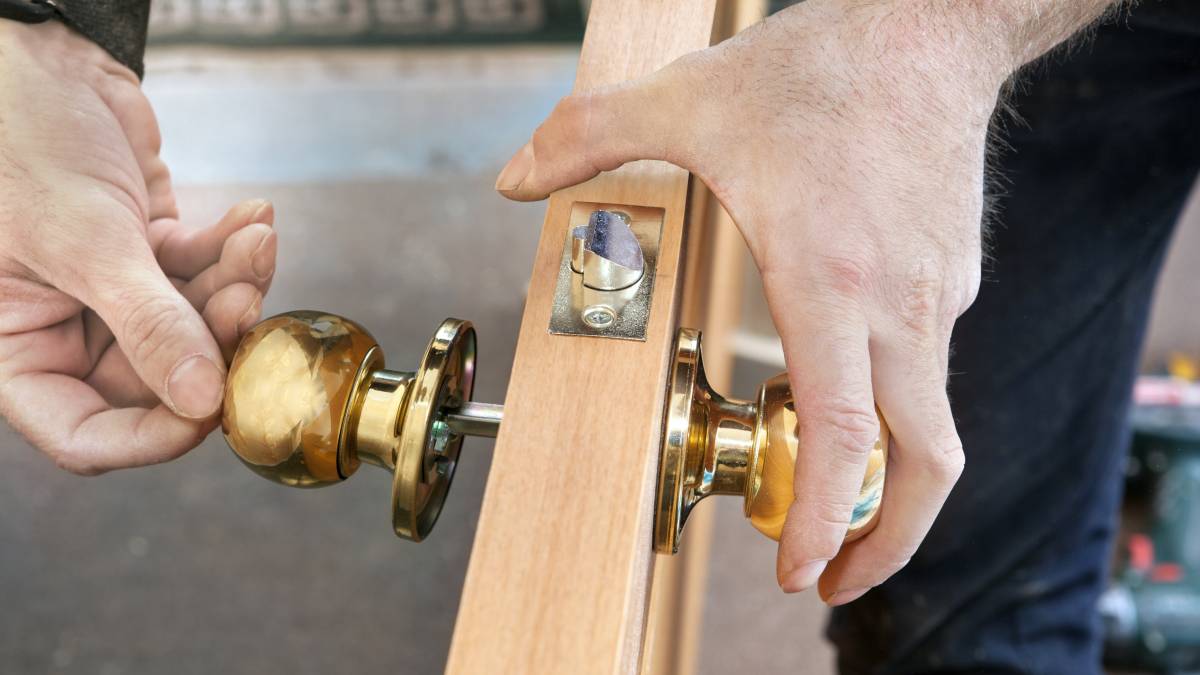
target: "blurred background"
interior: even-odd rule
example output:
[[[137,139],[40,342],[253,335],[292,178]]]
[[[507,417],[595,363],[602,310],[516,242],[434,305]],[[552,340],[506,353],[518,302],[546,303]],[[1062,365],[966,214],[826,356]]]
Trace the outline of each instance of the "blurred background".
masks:
[[[481,340],[478,399],[502,400],[544,207],[505,201],[492,191],[495,174],[572,84],[587,3],[576,0],[155,0],[144,88],[156,108],[185,221],[207,225],[239,199],[264,196],[276,203],[280,266],[264,314],[304,307],[342,313],[369,327],[396,365],[416,359],[440,320],[450,315],[473,320]],[[6,428],[0,428],[0,658],[2,671],[21,673],[437,673],[444,664],[490,458],[489,440],[467,442],[452,497],[433,538],[418,546],[392,537],[388,520],[389,475],[366,468],[352,485],[313,491],[292,491],[257,478],[236,462],[218,434],[184,458],[166,465],[87,479],[63,473]],[[736,499],[718,508],[700,660],[702,673],[831,674],[832,654],[820,637],[826,614],[813,593],[784,597],[774,584],[774,545],[746,526]],[[1193,281],[1200,262],[1200,207],[1194,199],[1165,273],[1146,357],[1147,371],[1161,370],[1172,353],[1200,355],[1200,286]],[[759,380],[782,369],[782,357],[752,267],[747,268],[735,394],[749,396]]]

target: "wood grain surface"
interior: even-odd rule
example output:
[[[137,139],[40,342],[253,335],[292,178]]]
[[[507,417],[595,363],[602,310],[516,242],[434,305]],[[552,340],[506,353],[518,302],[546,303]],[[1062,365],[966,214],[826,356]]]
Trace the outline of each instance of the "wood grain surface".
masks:
[[[688,173],[664,162],[636,162],[551,196],[537,252],[506,401],[505,419],[497,442],[446,671],[456,675],[491,673],[633,673],[639,670],[653,560],[651,541],[653,504],[667,368],[678,317]],[[645,342],[550,335],[547,331],[556,274],[572,202],[596,201],[660,207],[666,210],[651,314]],[[716,0],[593,0],[575,90],[624,81],[656,70],[679,56],[709,45]]]

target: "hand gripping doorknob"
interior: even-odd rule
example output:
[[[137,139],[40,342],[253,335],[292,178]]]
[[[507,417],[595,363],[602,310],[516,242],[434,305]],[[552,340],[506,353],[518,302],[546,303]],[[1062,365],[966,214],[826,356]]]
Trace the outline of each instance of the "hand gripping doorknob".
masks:
[[[265,478],[294,487],[319,487],[345,481],[365,462],[392,471],[392,525],[396,535],[419,542],[433,529],[451,484],[465,435],[495,437],[502,419],[502,406],[472,402],[476,341],[471,323],[447,318],[435,332],[415,372],[386,370],[382,349],[363,327],[339,316],[314,311],[294,311],[258,323],[243,339],[230,366],[222,423],[227,442],[246,466]],[[727,400],[711,390],[704,377],[698,330],[680,329],[668,388],[660,459],[654,546],[659,552],[674,553],[689,511],[701,498],[716,494],[740,495],[753,526],[777,540],[792,496],[792,474],[796,457],[795,413],[784,375],[763,382],[756,401]],[[872,450],[847,540],[866,534],[878,517],[886,460],[887,431],[881,422],[881,436]]]

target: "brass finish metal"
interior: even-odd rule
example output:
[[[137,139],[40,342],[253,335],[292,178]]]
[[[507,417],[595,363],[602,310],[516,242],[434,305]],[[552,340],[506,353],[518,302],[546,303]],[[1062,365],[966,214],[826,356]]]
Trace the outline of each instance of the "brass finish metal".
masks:
[[[454,474],[463,437],[452,433],[445,424],[443,409],[455,408],[471,398],[473,390],[474,364],[476,348],[474,330],[468,322],[448,318],[437,330],[416,373],[409,400],[393,438],[397,448],[397,461],[392,490],[393,526],[398,536],[420,542],[436,523]]]
[[[786,375],[776,376],[761,384],[756,401],[728,400],[712,390],[704,377],[699,330],[679,329],[667,398],[667,410],[660,461],[654,541],[655,549],[663,553],[676,553],[686,518],[699,499],[716,494],[741,495],[745,513],[755,528],[772,539],[779,540],[786,512],[793,500],[792,477],[798,445],[795,429],[796,416]],[[846,538],[847,542],[867,534],[876,524],[883,493],[888,439],[887,426],[880,417],[880,434],[869,456],[868,465]]]
[[[391,471],[393,528],[398,536],[419,542],[429,534],[439,516],[456,468],[464,436],[496,436],[503,416],[503,406],[470,401],[474,383],[475,332],[468,322],[448,318],[439,326],[415,372],[385,370],[383,352],[371,335],[358,324],[332,314],[298,310],[273,317],[255,326],[243,339],[232,362],[224,402],[223,431],[234,452],[251,470],[273,481],[296,487],[321,487],[349,478],[363,462]],[[719,494],[740,495],[753,527],[777,540],[792,497],[792,475],[797,449],[796,416],[785,374],[762,383],[756,401],[728,400],[712,390],[705,379],[698,330],[679,329],[672,368],[660,460],[654,549],[673,554],[690,510],[701,498]],[[875,525],[882,496],[888,432],[881,418],[881,435],[874,448],[846,540],[862,536]]]
[[[386,371],[382,350],[367,331],[352,321],[323,312],[295,311],[267,319],[253,328],[243,339],[232,362],[225,395],[222,425],[227,441],[241,461],[265,478],[294,487],[317,487],[337,483],[353,474],[363,461],[393,471],[392,507],[394,532],[400,536],[420,542],[434,526],[451,483],[464,435],[494,435],[502,417],[502,408],[470,403],[474,378],[475,334],[469,322],[447,319],[435,333],[416,372]]]
[[[586,202],[576,202],[572,206],[561,259],[549,328],[551,334],[594,336],[636,340],[645,340],[655,276],[656,265],[665,211],[660,208]],[[624,220],[635,237],[640,248],[642,262],[640,271],[626,260],[620,261],[608,260],[585,248],[585,238],[589,220],[596,211],[606,211]]]
[[[370,334],[352,321],[318,312],[297,312],[263,321],[244,337],[232,363],[224,399],[223,428],[228,443],[235,448],[239,458],[252,470],[272,480],[295,487],[317,487],[341,481],[356,468],[356,459],[345,456],[343,422],[365,374],[382,363],[382,355]]]

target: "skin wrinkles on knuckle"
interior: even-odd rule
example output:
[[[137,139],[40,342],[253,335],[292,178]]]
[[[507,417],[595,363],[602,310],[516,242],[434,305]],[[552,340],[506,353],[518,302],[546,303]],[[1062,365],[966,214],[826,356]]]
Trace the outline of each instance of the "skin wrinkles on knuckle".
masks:
[[[874,411],[867,403],[839,392],[831,395],[813,392],[805,397],[803,407],[798,407],[799,427],[801,433],[809,432],[832,433],[848,444],[869,446],[873,444],[879,433],[878,419]],[[871,395],[865,392],[865,397],[869,400]]]
[[[934,484],[940,487],[944,487],[946,494],[958,480],[965,466],[965,455],[960,441],[956,438],[952,441],[943,443],[929,448],[917,460],[918,468],[924,473],[929,476]]]
[[[126,301],[117,306],[129,307],[121,320],[118,333],[132,344],[122,345],[131,356],[131,362],[142,364],[152,360],[173,343],[173,332],[178,328],[182,318],[178,307],[170,300],[156,296],[146,297],[135,296],[131,294]]]
[[[98,181],[101,191],[127,212],[112,214],[118,218],[137,224],[139,231],[144,231],[150,219],[150,205],[145,180],[139,170],[130,169],[122,176],[96,174],[92,177]],[[106,165],[113,167],[123,167],[127,163],[122,160],[114,160]]]
[[[957,282],[957,275],[947,274],[945,265],[934,256],[922,255],[911,260],[904,271],[893,276],[887,303],[889,312],[895,316],[900,326],[912,341],[922,345],[939,338],[951,328],[961,313],[960,309],[963,292]]]
[[[870,293],[877,285],[876,277],[879,267],[866,250],[859,253],[848,255],[835,252],[814,253],[812,264],[816,283],[815,287],[835,294],[840,297],[861,297]]]
[[[842,520],[837,518],[816,518],[815,522],[805,522],[803,528],[791,531],[785,530],[783,534],[783,542],[787,551],[786,557],[797,562],[805,562],[811,560],[829,560],[834,558],[840,551],[844,537],[849,525],[849,519]]]
[[[831,496],[822,495],[808,501],[807,506],[818,532],[813,534],[820,542],[816,547],[825,549],[817,553],[829,553],[831,558],[840,546],[842,534],[849,527],[855,502],[841,499]]]
[[[878,419],[873,409],[866,408],[856,401],[835,398],[822,400],[819,406],[806,406],[798,409],[798,432],[802,442],[806,441],[825,444],[824,448],[809,448],[813,451],[857,464],[868,455],[879,435]]]

